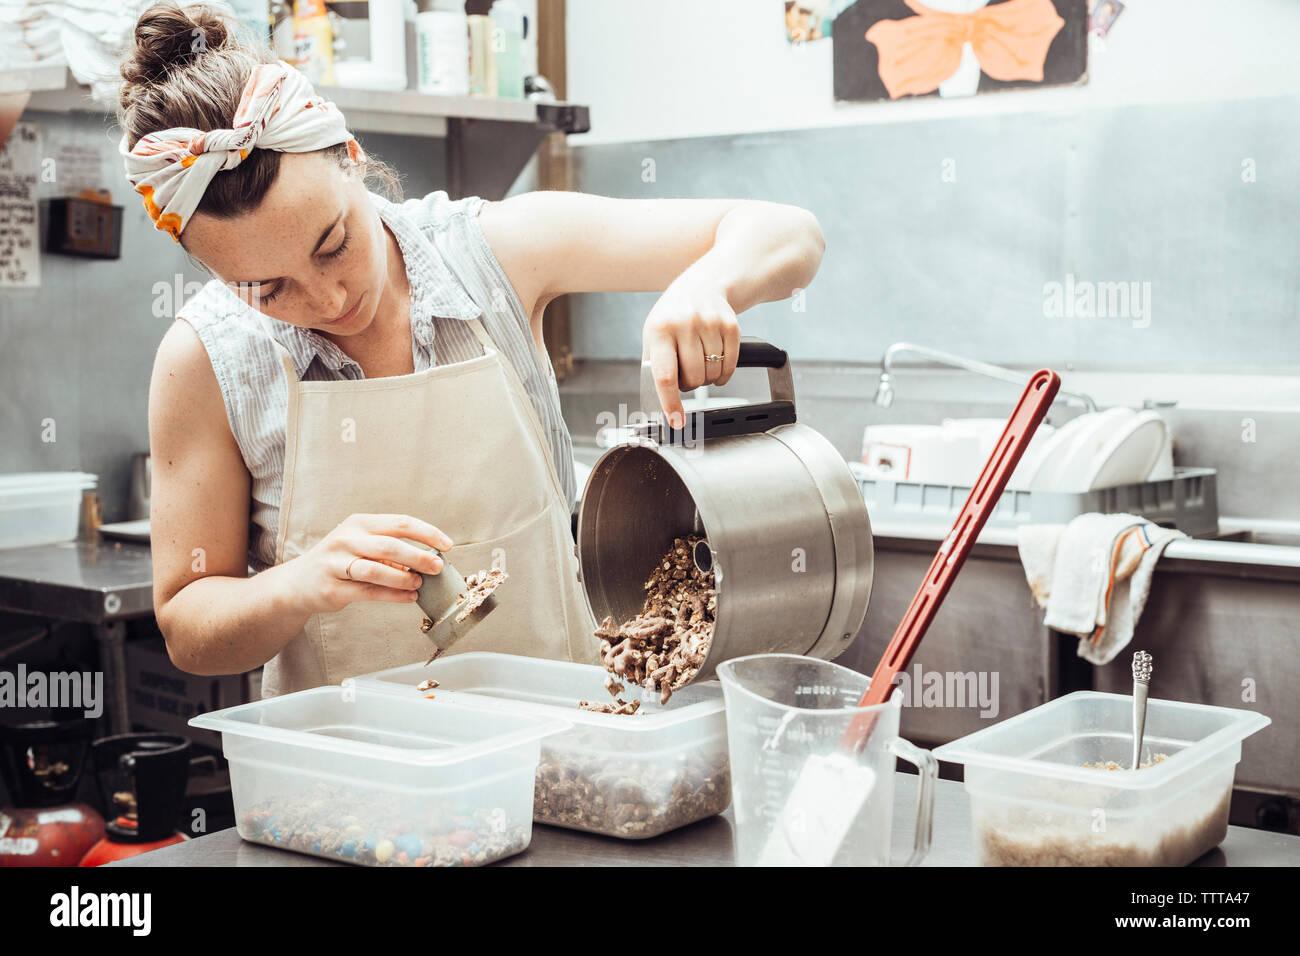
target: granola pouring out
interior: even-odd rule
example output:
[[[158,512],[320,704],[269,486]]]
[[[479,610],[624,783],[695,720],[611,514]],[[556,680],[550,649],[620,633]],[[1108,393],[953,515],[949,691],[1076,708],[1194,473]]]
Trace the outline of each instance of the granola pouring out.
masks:
[[[628,682],[660,693],[660,704],[666,704],[674,692],[694,679],[703,665],[712,639],[716,616],[715,574],[700,572],[693,562],[693,549],[702,536],[675,537],[672,549],[658,562],[645,584],[646,597],[641,611],[633,618],[616,627],[612,616],[607,616],[596,630],[604,666],[611,674],[605,686],[615,698]],[[620,700],[606,712],[624,714],[638,712]]]

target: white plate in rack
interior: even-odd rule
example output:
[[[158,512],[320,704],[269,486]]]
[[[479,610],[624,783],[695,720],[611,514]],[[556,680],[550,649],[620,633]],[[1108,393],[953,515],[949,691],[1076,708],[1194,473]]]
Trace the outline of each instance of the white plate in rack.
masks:
[[[1086,413],[1073,419],[1058,429],[1048,440],[1039,458],[1039,465],[1029,483],[1030,489],[1048,491],[1082,491],[1088,488],[1083,482],[1097,448],[1097,437],[1115,428],[1125,419],[1134,413],[1128,408],[1116,407],[1103,412]]]
[[[1156,411],[1150,410],[1135,414],[1095,452],[1085,480],[1085,489],[1092,490],[1145,481],[1159,462],[1167,437],[1167,425]]]

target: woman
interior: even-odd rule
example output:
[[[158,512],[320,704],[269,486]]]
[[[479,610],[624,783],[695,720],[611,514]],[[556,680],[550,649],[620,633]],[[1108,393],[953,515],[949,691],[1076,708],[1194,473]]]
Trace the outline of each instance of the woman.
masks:
[[[121,148],[128,175],[154,221],[215,277],[184,306],[159,346],[149,399],[155,612],[174,664],[198,675],[243,672],[265,664],[264,695],[271,696],[423,659],[430,653],[414,600],[423,575],[440,573],[439,549],[465,574],[495,565],[508,572],[498,608],[454,647],[595,662],[596,645],[568,528],[575,487],[571,446],[542,339],[542,311],[558,295],[582,291],[664,291],[646,319],[642,338],[666,413],[679,424],[681,390],[729,380],[740,339],[735,314],[808,285],[824,249],[815,217],[795,207],[744,201],[618,200],[562,192],[526,194],[500,202],[449,199],[444,191],[398,205],[366,190],[363,177],[384,169],[364,154],[337,109],[313,92],[304,77],[263,50],[242,45],[213,10],[156,5],[141,15],[123,72]]]

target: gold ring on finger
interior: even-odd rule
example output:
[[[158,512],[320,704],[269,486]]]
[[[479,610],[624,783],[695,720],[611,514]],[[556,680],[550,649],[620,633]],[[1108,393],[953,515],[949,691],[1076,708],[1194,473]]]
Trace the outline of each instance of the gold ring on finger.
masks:
[[[358,557],[354,557],[349,563],[345,571],[346,577],[351,580],[355,580],[352,576],[351,572],[351,568],[355,561],[361,559]]]
[[[704,356],[707,363],[718,363],[723,360],[724,356],[715,353],[711,353]]]

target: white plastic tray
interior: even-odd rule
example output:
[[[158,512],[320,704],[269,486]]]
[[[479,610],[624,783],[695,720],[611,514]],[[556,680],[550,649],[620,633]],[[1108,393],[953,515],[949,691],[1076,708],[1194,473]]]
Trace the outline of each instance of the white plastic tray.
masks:
[[[77,472],[37,472],[0,475],[0,548],[21,548],[74,540],[78,535],[83,491],[96,487],[97,475]]]
[[[723,697],[716,681],[691,684],[675,693],[666,706],[659,706],[657,694],[641,697],[641,689],[631,685],[621,696],[642,698],[642,714],[612,715],[580,710],[579,701],[607,702],[613,700],[604,686],[606,671],[597,666],[492,653],[478,652],[446,656],[429,665],[414,664],[356,678],[357,686],[407,697],[439,710],[467,708],[556,717],[572,723],[572,728],[544,740],[536,781],[534,819],[539,822],[629,839],[652,837],[722,811],[730,802],[730,778]],[[415,687],[428,677],[440,681],[437,688],[424,694]]]
[[[977,857],[981,865],[1095,865],[1184,866],[1219,844],[1226,834],[1232,785],[1243,739],[1270,723],[1269,717],[1251,711],[1153,699],[1148,704],[1142,758],[1164,753],[1169,758],[1139,770],[1090,769],[1083,764],[1113,760],[1126,768],[1131,761],[1132,697],[1080,690],[935,749],[938,759],[965,764],[965,786],[971,797]]]
[[[229,764],[238,831],[244,839],[300,852],[367,865],[480,865],[524,850],[531,840],[532,785],[543,738],[571,726],[559,718],[525,714],[474,712],[458,708],[433,709],[420,699],[398,700],[389,694],[353,687],[321,687],[204,714],[192,719],[190,725],[220,732]]]

